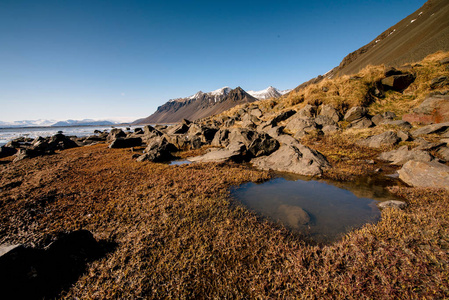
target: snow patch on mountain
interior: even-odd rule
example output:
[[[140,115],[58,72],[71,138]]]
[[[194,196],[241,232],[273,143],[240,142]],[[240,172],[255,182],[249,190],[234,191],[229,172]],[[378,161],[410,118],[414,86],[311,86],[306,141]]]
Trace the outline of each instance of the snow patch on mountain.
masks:
[[[279,90],[271,86],[269,86],[269,87],[263,90],[257,91],[252,91],[254,90],[247,91],[247,93],[256,98],[260,100],[263,100],[271,98],[277,98],[291,91],[291,89],[285,90]]]

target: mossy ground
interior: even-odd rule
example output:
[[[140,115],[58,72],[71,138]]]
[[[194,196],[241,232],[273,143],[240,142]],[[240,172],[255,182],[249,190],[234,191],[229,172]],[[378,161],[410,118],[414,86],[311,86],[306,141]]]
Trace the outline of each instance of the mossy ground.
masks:
[[[54,155],[26,160],[16,163],[0,164],[0,242],[26,243],[42,246],[47,236],[63,231],[86,229],[92,231],[97,239],[110,240],[118,243],[116,250],[105,257],[90,264],[86,273],[60,297],[88,299],[123,298],[294,298],[380,299],[387,298],[412,299],[424,298],[431,299],[449,297],[449,195],[448,191],[397,187],[391,190],[407,200],[410,205],[404,211],[391,209],[383,210],[381,222],[351,232],[340,241],[330,245],[313,245],[282,227],[260,219],[243,207],[229,199],[229,187],[249,181],[262,181],[271,177],[268,173],[254,170],[235,164],[197,164],[174,166],[133,161],[130,150],[111,150],[104,144],[62,151]],[[341,155],[354,160],[371,158],[369,154],[338,153],[344,149],[335,143],[335,162]]]

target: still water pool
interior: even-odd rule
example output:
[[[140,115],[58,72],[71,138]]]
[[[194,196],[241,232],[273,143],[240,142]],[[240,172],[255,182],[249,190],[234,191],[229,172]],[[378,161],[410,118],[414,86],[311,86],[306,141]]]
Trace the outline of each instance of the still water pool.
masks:
[[[307,178],[296,176],[285,176],[276,178],[261,184],[248,183],[235,188],[231,191],[232,197],[239,201],[251,210],[276,222],[280,222],[293,231],[299,232],[318,242],[327,243],[334,241],[340,238],[351,229],[358,228],[368,223],[376,223],[380,218],[380,211],[376,205],[378,201],[396,199],[386,190],[386,186],[395,184],[393,179],[361,177],[359,181],[350,183],[340,182],[332,182],[320,180],[311,180]]]

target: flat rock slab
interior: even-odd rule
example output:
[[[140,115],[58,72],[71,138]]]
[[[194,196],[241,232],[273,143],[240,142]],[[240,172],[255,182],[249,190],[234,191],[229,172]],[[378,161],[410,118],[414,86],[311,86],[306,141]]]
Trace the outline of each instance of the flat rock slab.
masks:
[[[330,167],[330,165],[326,159],[322,154],[299,143],[293,143],[288,145],[284,144],[276,151],[270,155],[256,158],[250,162],[256,167],[263,170],[272,170],[284,172],[289,172],[302,175],[313,176],[317,176],[321,175],[324,169]]]
[[[436,162],[427,162],[413,161],[409,161],[398,171],[400,179],[411,186],[420,187],[441,188],[449,190],[449,166]]]
[[[210,152],[200,156],[193,157],[187,158],[188,161],[195,162],[224,162],[230,160],[240,159],[243,151],[246,149],[245,145],[241,143],[232,143],[227,148],[223,149],[213,150]]]

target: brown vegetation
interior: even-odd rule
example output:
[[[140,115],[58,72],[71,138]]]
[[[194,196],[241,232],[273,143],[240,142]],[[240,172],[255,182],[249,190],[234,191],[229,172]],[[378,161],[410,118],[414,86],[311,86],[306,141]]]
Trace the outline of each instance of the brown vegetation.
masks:
[[[106,257],[90,264],[88,270],[63,297],[89,299],[120,298],[343,298],[351,299],[370,298],[449,298],[448,274],[447,270],[449,239],[449,195],[447,191],[394,188],[393,192],[405,198],[411,205],[404,211],[391,209],[383,210],[381,222],[349,233],[343,240],[331,245],[312,245],[282,227],[261,220],[243,207],[229,199],[229,187],[248,181],[261,181],[269,178],[269,174],[233,164],[198,164],[175,166],[151,163],[138,163],[131,159],[132,153],[128,150],[110,150],[104,144],[62,151],[55,155],[25,160],[15,164],[2,164],[0,184],[0,242],[24,243],[42,245],[56,232],[80,229],[90,229],[97,238],[118,242],[118,248]],[[343,145],[335,144],[335,162],[343,155],[353,160],[368,158],[370,154],[343,153]]]

